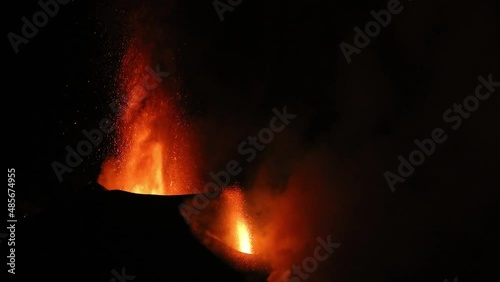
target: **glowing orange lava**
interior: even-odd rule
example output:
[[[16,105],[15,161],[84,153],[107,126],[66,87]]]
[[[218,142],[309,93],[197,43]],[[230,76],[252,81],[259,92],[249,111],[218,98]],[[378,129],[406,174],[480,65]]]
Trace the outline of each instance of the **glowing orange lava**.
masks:
[[[195,162],[192,158],[193,154],[190,147],[190,137],[188,126],[184,121],[177,108],[175,99],[179,94],[174,86],[164,82],[165,78],[154,75],[155,66],[147,55],[148,51],[135,41],[132,41],[123,59],[121,68],[119,98],[121,110],[116,122],[117,130],[116,154],[107,158],[102,167],[98,182],[109,190],[118,189],[141,194],[170,195],[188,194],[195,192],[192,182]]]
[[[224,201],[224,205],[227,212],[223,216],[227,217],[222,222],[227,223],[226,230],[227,230],[226,243],[233,248],[241,252],[249,254],[253,253],[252,246],[252,238],[248,220],[244,208],[244,198],[240,189],[228,189],[223,191],[222,197]]]
[[[252,247],[250,238],[250,234],[247,225],[241,220],[237,222],[236,230],[237,228],[238,246],[238,250],[245,253],[251,254],[252,252]]]

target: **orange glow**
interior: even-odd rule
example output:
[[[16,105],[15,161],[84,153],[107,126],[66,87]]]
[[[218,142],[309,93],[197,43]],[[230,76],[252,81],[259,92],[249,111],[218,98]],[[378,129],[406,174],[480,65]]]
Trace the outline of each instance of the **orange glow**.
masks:
[[[250,238],[250,234],[248,228],[246,224],[240,220],[240,221],[237,222],[236,230],[237,228],[238,246],[238,250],[244,253],[252,254],[252,247]]]
[[[224,208],[226,212],[221,215],[224,218],[220,221],[226,223],[225,229],[226,231],[226,243],[232,248],[244,253],[250,254],[253,252],[252,247],[252,242],[251,229],[249,226],[248,218],[245,212],[244,199],[242,191],[238,189],[225,189],[222,193],[221,197],[222,197]]]
[[[244,271],[254,270],[261,271],[268,269],[266,262],[263,258],[259,244],[260,235],[254,221],[255,219],[250,212],[251,208],[246,200],[246,194],[237,186],[223,188],[219,197],[213,199],[206,208],[204,214],[192,215],[190,225],[195,236],[211,251],[229,264],[234,268]],[[192,199],[186,201],[186,204],[192,205]]]
[[[177,108],[176,99],[180,96],[172,82],[167,82],[165,77],[154,76],[151,71],[157,67],[147,55],[146,48],[139,46],[138,41],[132,41],[123,59],[120,73],[119,88],[120,112],[116,121],[117,137],[116,148],[116,154],[107,158],[103,164],[98,182],[109,190],[118,189],[141,194],[170,195],[188,194],[195,192],[192,183],[195,169],[190,146],[190,135],[187,124],[183,119]]]

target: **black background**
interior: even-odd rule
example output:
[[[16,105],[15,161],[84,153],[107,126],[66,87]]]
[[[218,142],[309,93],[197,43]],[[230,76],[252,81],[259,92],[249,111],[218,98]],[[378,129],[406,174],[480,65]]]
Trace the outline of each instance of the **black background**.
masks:
[[[497,2],[416,1],[401,3],[405,7],[376,38],[347,64],[339,48],[342,41],[352,44],[355,26],[362,27],[371,20],[370,11],[386,8],[386,1],[245,1],[220,21],[210,1],[181,1],[167,5],[160,1],[149,1],[139,4],[92,1],[77,1],[61,6],[58,13],[15,55],[5,35],[4,42],[7,64],[4,70],[4,88],[6,124],[4,134],[8,168],[16,168],[17,261],[16,273],[32,277],[65,277],[72,280],[110,281],[110,269],[125,266],[137,276],[137,281],[170,281],[193,271],[228,281],[238,275],[217,262],[199,246],[193,251],[212,263],[206,265],[202,258],[184,263],[178,262],[165,274],[166,261],[179,261],[178,252],[164,253],[157,263],[155,249],[168,250],[172,242],[158,243],[164,235],[190,244],[186,230],[171,235],[169,227],[153,228],[155,222],[179,221],[174,203],[164,203],[166,215],[161,215],[162,200],[146,197],[135,200],[121,193],[107,194],[94,184],[102,161],[111,148],[113,136],[109,136],[88,158],[59,184],[50,163],[64,160],[66,145],[73,146],[84,138],[80,130],[96,128],[101,119],[113,115],[109,105],[115,86],[123,38],[128,32],[127,16],[131,9],[153,10],[152,24],[175,32],[175,46],[165,46],[174,50],[177,60],[175,74],[182,82],[188,111],[206,117],[216,110],[227,114],[213,117],[214,128],[228,131],[238,127],[237,133],[227,133],[229,148],[235,148],[242,138],[255,132],[269,117],[270,109],[284,105],[302,117],[299,137],[304,148],[312,147],[320,138],[346,163],[341,172],[350,183],[349,189],[332,188],[344,201],[340,211],[342,219],[333,229],[344,230],[337,236],[343,245],[331,266],[333,273],[330,281],[442,281],[457,276],[459,281],[485,281],[493,271],[493,214],[498,208],[498,92],[498,88],[455,132],[441,119],[444,111],[473,93],[479,75],[493,74],[494,80],[500,80],[499,64],[500,34]],[[407,156],[414,148],[413,139],[428,138],[435,127],[444,128],[449,139],[392,194],[383,177],[384,171],[397,169],[397,155]],[[22,15],[29,17],[40,8],[34,0],[5,3],[5,33],[20,33]],[[217,134],[205,136],[208,148],[218,148]],[[122,214],[115,211],[128,201],[134,205]],[[115,229],[136,230],[119,235],[107,231]],[[226,161],[233,151],[220,154],[219,162]],[[2,239],[2,258],[7,253]],[[161,18],[162,12],[169,9],[169,15]]]

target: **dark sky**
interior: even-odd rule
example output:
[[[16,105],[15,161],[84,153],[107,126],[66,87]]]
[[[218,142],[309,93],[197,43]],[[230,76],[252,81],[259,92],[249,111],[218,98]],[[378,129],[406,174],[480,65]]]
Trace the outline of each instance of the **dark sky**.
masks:
[[[78,198],[97,177],[102,160],[112,148],[112,135],[108,136],[75,170],[59,182],[51,166],[52,161],[64,161],[66,145],[73,147],[84,138],[81,131],[96,128],[102,118],[114,116],[109,104],[115,91],[120,57],[124,49],[124,39],[139,29],[144,39],[155,46],[152,65],[161,62],[181,81],[185,110],[194,124],[202,125],[200,153],[204,169],[216,169],[227,160],[236,156],[235,146],[245,137],[256,132],[268,120],[271,108],[286,106],[301,117],[281,142],[284,149],[267,153],[247,168],[240,181],[250,184],[268,159],[279,159],[279,163],[292,162],[320,151],[335,164],[320,168],[319,178],[330,173],[342,184],[330,188],[337,204],[335,222],[326,220],[345,247],[333,263],[331,281],[441,281],[458,275],[460,281],[486,281],[492,239],[493,212],[498,210],[498,125],[499,87],[455,130],[442,118],[445,111],[474,93],[479,77],[492,75],[494,81],[500,81],[500,33],[499,4],[493,0],[470,3],[451,1],[403,1],[401,13],[392,16],[390,23],[347,63],[338,44],[344,41],[353,46],[354,27],[364,28],[373,18],[369,11],[387,9],[387,1],[255,1],[245,0],[220,21],[211,1],[145,1],[138,4],[119,1],[76,1],[60,6],[58,12],[15,54],[7,36],[3,38],[7,60],[4,94],[7,118],[5,134],[8,167],[16,168],[17,212],[31,217],[67,199]],[[415,148],[414,139],[430,138],[434,128],[442,128],[448,137],[405,182],[396,184],[396,191],[392,193],[384,177],[385,171],[397,172],[399,154],[407,157]],[[22,17],[31,18],[40,8],[36,1],[11,2],[4,9],[6,31],[21,34]],[[163,60],[166,50],[176,58],[175,63]],[[132,13],[139,16],[134,22],[129,19]]]

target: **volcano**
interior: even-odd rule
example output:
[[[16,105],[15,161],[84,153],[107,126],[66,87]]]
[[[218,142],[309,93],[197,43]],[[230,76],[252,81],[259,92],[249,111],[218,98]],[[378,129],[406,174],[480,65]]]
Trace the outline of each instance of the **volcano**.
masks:
[[[172,277],[177,281],[245,281],[249,278],[265,281],[265,274],[254,272],[241,272],[231,267],[222,259],[209,250],[195,237],[179,212],[178,205],[193,195],[170,196],[139,195],[122,191],[108,191],[97,183],[90,183],[88,187],[89,192],[73,197],[54,201],[51,206],[36,216],[30,217],[20,225],[19,234],[37,234],[36,238],[25,242],[24,247],[31,250],[32,256],[22,259],[19,264],[21,268],[29,269],[31,273],[37,273],[38,279],[70,279],[78,281],[110,281],[114,278],[113,272],[121,273],[123,268],[126,275],[138,277],[133,281],[171,281]]]

